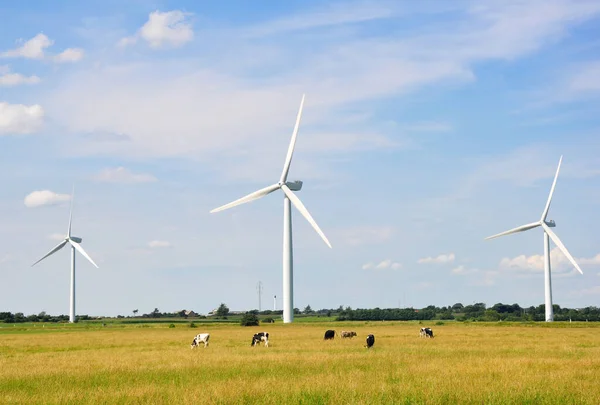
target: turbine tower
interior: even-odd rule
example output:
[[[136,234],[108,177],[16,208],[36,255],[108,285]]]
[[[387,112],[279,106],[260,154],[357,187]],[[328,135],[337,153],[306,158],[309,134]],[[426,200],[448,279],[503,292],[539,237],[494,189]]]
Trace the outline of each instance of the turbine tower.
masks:
[[[71,204],[68,229],[65,239],[40,259],[31,266],[32,267],[43,260],[61,249],[68,243],[71,245],[71,270],[70,293],[70,303],[69,322],[74,324],[75,320],[75,251],[77,250],[81,254],[97,268],[99,267],[96,264],[80,245],[82,238],[71,235],[72,211],[73,209],[74,189],[71,198]]]
[[[554,321],[552,302],[551,271],[550,254],[549,242],[551,238],[554,242],[577,270],[582,274],[584,274],[572,256],[558,237],[550,228],[556,226],[554,220],[547,220],[547,217],[557,180],[562,161],[562,156],[561,156],[548,199],[540,220],[514,228],[510,230],[485,238],[486,240],[510,234],[524,231],[541,226],[543,228],[544,246],[544,263],[545,285],[545,314],[546,322],[550,322]]]
[[[232,202],[212,210],[209,212],[213,213],[256,200],[265,196],[279,189],[283,191],[284,195],[283,251],[283,313],[284,323],[289,323],[293,322],[293,257],[292,234],[291,203],[306,219],[331,249],[331,245],[326,237],[299,198],[292,191],[299,191],[302,187],[302,181],[287,182],[288,175],[298,132],[305,96],[303,95],[283,169],[279,181],[274,184],[254,192]]]

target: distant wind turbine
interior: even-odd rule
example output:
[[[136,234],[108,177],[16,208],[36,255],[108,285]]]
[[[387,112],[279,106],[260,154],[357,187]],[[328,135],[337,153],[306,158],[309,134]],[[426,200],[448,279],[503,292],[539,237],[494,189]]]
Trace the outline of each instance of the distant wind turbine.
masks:
[[[507,231],[485,238],[486,240],[510,234],[524,231],[541,226],[544,232],[544,254],[545,288],[545,317],[547,322],[551,322],[554,320],[552,302],[551,271],[549,239],[551,239],[579,272],[584,274],[572,256],[558,237],[550,228],[556,226],[553,220],[546,220],[555,188],[562,161],[561,155],[558,166],[546,205],[539,221],[523,225]]]
[[[75,251],[77,250],[81,254],[97,268],[99,267],[96,264],[80,245],[82,238],[73,236],[71,234],[72,215],[74,194],[74,187],[71,199],[71,204],[68,229],[65,239],[40,259],[33,264],[32,267],[46,258],[63,248],[68,242],[71,246],[71,271],[70,294],[70,303],[69,322],[74,324],[75,320]]]
[[[291,202],[306,219],[329,247],[331,248],[331,244],[326,237],[301,201],[292,191],[299,191],[302,187],[302,181],[287,182],[288,175],[297,137],[305,97],[303,94],[300,106],[284,166],[279,181],[274,184],[254,192],[232,202],[212,210],[209,212],[213,213],[256,200],[265,196],[279,189],[283,191],[284,195],[283,256],[283,313],[284,323],[289,323],[293,322],[293,254],[292,237]]]

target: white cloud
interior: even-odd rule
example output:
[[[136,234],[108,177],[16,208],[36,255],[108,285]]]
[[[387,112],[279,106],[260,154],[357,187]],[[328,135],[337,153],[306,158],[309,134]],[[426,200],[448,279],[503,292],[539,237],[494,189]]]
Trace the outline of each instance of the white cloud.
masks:
[[[138,173],[134,173],[127,169],[123,167],[118,167],[114,168],[107,168],[103,170],[93,178],[97,181],[117,183],[141,183],[152,182],[157,181],[156,177],[149,174]]]
[[[155,240],[148,242],[148,247],[153,248],[167,248],[172,247],[171,243],[167,241]]]
[[[447,254],[440,254],[439,256],[435,257],[430,257],[422,258],[417,261],[420,264],[424,264],[431,263],[438,264],[449,263],[454,262],[455,258],[455,254],[454,253],[451,253]]]
[[[0,102],[0,135],[5,134],[27,134],[37,131],[43,123],[44,111],[41,106],[37,104],[29,106],[18,104],[9,104],[5,102]]]
[[[451,270],[452,274],[460,275],[469,274],[475,273],[479,271],[478,269],[469,269],[467,268],[463,265],[459,265]]]
[[[49,190],[41,190],[39,191],[35,191],[29,194],[25,197],[24,202],[25,206],[32,208],[47,205],[54,205],[62,203],[68,201],[70,201],[71,197],[69,194],[60,194],[53,192]]]
[[[544,255],[534,255],[528,256],[524,255],[520,255],[513,258],[503,258],[498,266],[502,269],[509,269],[521,271],[542,272],[544,269]],[[569,272],[574,274],[575,270],[570,262],[557,246],[550,251],[550,257],[551,269],[553,273],[558,272]],[[581,266],[596,266],[600,265],[600,254],[598,254],[590,258],[575,258],[576,262]]]
[[[42,80],[37,76],[33,75],[28,77],[18,73],[10,73],[10,69],[6,66],[0,66],[0,87],[4,86],[7,87],[15,86],[23,84],[37,84]]]
[[[66,235],[64,234],[57,233],[53,233],[48,236],[49,239],[57,241],[61,241],[65,239]]]
[[[14,57],[21,57],[31,59],[44,59],[44,49],[52,45],[54,41],[49,39],[46,35],[40,33],[31,39],[25,42],[21,47],[1,53],[0,54],[1,57],[13,58]]]
[[[84,50],[77,48],[68,48],[53,58],[55,62],[59,63],[72,62],[76,62],[82,59],[84,55]]]
[[[122,38],[117,45],[122,47],[135,44],[139,38],[145,39],[152,48],[159,48],[165,45],[169,45],[173,47],[178,47],[192,40],[194,35],[191,24],[186,18],[192,14],[176,10],[165,12],[156,11],[149,14],[149,19],[134,36]]]
[[[378,270],[388,269],[397,270],[401,268],[402,268],[402,264],[397,262],[393,262],[391,259],[387,259],[382,261],[377,264],[370,262],[363,265],[362,268],[364,270],[369,270],[373,269]]]

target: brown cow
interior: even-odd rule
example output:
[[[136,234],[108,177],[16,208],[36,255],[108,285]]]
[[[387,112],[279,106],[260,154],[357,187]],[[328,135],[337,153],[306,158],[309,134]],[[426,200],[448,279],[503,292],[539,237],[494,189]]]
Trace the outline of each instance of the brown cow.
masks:
[[[351,338],[358,335],[357,334],[357,333],[353,331],[342,331],[341,333],[341,337],[344,338]]]

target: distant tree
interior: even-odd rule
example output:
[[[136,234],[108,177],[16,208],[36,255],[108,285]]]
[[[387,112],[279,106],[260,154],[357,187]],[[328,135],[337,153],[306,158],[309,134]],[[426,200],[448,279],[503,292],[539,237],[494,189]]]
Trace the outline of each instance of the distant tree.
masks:
[[[229,309],[225,303],[221,303],[216,312],[216,315],[220,317],[224,317],[228,315],[229,313]]]
[[[160,312],[158,308],[155,308],[153,312],[152,311],[151,316],[155,318],[160,317]]]
[[[301,313],[300,309],[296,308],[294,308],[293,311],[294,314],[301,314]]]
[[[463,309],[464,307],[462,303],[457,303],[451,306],[452,310],[457,311],[459,311]]]
[[[241,317],[240,324],[242,326],[257,326],[259,325],[259,321],[258,317],[255,313],[247,312]]]
[[[310,305],[307,305],[304,309],[304,314],[309,314],[313,312],[312,307],[311,309]]]
[[[138,312],[138,309],[135,309],[132,311],[134,316],[136,316]]]

